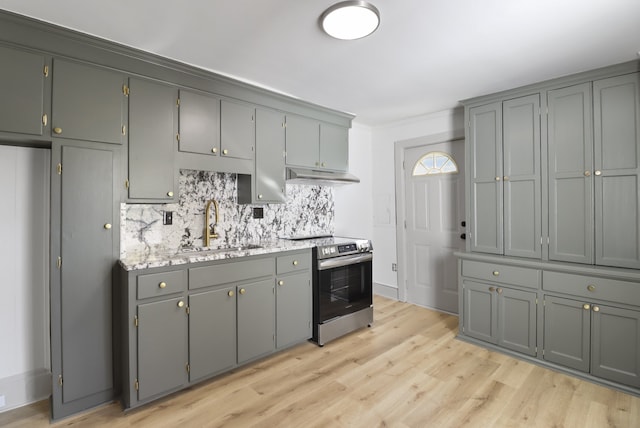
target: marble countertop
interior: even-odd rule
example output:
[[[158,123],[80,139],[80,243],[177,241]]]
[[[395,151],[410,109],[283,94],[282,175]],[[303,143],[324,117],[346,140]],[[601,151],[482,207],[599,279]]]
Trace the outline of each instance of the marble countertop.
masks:
[[[200,262],[229,259],[257,255],[312,248],[316,244],[306,241],[294,241],[280,239],[265,242],[253,243],[242,243],[232,246],[217,248],[192,248],[175,251],[158,252],[153,254],[141,253],[128,254],[119,260],[120,264],[125,270],[130,271],[152,268],[172,266]]]

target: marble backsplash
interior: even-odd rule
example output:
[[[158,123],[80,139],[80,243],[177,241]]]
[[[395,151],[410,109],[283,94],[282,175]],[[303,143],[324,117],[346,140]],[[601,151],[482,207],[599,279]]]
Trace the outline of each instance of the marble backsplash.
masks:
[[[211,246],[219,247],[273,240],[283,236],[332,234],[334,230],[334,196],[332,187],[286,184],[287,201],[283,204],[246,205],[237,203],[237,175],[233,174],[186,170],[181,170],[179,178],[179,202],[172,204],[121,204],[121,258],[134,255],[172,254],[186,248],[203,246],[205,208],[208,200],[215,199],[219,205],[219,220],[216,229],[219,238],[214,239]],[[163,211],[173,211],[173,225],[163,225]],[[253,218],[253,207],[264,207],[264,216],[261,220]],[[212,211],[210,223],[214,221],[215,216]]]

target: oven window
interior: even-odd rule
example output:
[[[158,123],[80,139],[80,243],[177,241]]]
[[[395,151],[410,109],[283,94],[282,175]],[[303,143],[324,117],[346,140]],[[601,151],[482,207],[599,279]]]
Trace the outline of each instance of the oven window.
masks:
[[[351,313],[369,307],[372,303],[372,262],[366,262],[324,270],[319,272],[319,302],[320,322],[328,321],[333,318]]]

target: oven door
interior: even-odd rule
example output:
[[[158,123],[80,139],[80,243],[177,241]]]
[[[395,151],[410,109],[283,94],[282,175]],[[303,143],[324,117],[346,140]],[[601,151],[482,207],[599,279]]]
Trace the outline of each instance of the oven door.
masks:
[[[318,313],[317,323],[322,323],[344,315],[359,311],[372,305],[372,253],[358,254],[327,259],[318,261],[317,271],[318,279],[317,283]]]

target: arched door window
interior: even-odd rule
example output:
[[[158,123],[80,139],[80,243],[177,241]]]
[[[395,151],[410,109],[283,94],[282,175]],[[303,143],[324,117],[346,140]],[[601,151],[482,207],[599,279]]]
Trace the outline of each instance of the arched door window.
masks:
[[[449,174],[458,172],[458,166],[452,157],[448,154],[443,152],[433,151],[426,154],[419,159],[414,166],[412,176],[419,176],[439,174]]]

